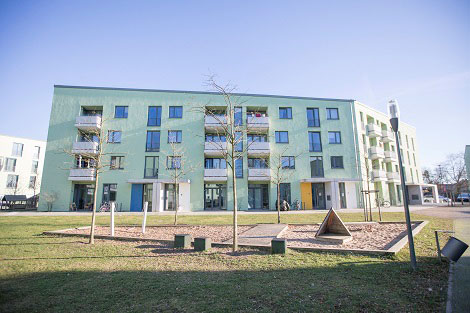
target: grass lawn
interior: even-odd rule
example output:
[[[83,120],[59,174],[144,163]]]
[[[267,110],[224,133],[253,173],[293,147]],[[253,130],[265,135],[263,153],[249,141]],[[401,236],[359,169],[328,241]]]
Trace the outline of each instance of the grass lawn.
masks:
[[[228,249],[215,249],[210,252],[175,251],[167,246],[142,242],[118,242],[99,240],[91,247],[84,238],[44,236],[43,231],[88,225],[90,220],[88,216],[52,217],[0,217],[0,312],[97,312],[101,311],[124,312],[146,312],[153,311],[176,312],[229,311],[286,312],[308,311],[323,312],[429,312],[444,311],[447,291],[448,266],[437,261],[433,229],[452,229],[452,221],[413,214],[411,218],[431,221],[418,235],[415,241],[419,270],[411,272],[407,246],[396,257],[390,258],[344,254],[291,252],[286,256],[272,255],[256,250],[244,250],[233,256]],[[232,216],[180,216],[179,223],[194,224],[230,224]],[[317,214],[283,215],[283,222],[294,223],[321,222],[324,216]],[[238,218],[241,224],[276,222],[276,214],[268,215],[243,215]],[[116,216],[116,224],[141,224],[141,216]],[[148,225],[171,223],[173,216],[149,216]],[[343,221],[361,221],[361,214],[340,214]],[[384,213],[386,221],[403,220],[403,213]],[[107,225],[110,218],[102,216],[97,218],[98,224]]]

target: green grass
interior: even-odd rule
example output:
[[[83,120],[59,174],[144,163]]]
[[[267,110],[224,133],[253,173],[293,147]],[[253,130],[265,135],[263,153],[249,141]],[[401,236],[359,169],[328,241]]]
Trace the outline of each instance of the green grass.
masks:
[[[321,312],[401,312],[407,311],[426,312],[444,311],[446,297],[448,266],[437,261],[433,229],[451,229],[453,221],[413,215],[413,219],[426,219],[431,221],[418,235],[415,241],[419,267],[417,273],[410,270],[407,246],[396,257],[390,258],[343,254],[289,252],[286,256],[270,255],[263,251],[244,250],[234,256],[225,248],[203,253],[176,251],[163,245],[140,242],[117,242],[98,240],[94,246],[87,245],[85,238],[45,236],[42,231],[87,225],[91,218],[87,216],[53,217],[0,217],[0,312],[97,312],[101,311],[124,312],[160,311],[167,312],[237,311],[278,312],[312,311]],[[193,224],[229,224],[232,216],[180,216],[180,223]],[[296,223],[322,222],[323,215],[283,215],[283,222]],[[242,215],[239,219],[240,224],[276,222],[276,214],[268,215]],[[141,224],[141,216],[117,216],[117,224]],[[172,216],[150,216],[148,225],[171,223]],[[384,213],[385,219],[390,221],[403,220],[403,213]],[[341,214],[343,221],[361,221],[361,214]],[[97,224],[108,225],[108,217],[100,216]]]

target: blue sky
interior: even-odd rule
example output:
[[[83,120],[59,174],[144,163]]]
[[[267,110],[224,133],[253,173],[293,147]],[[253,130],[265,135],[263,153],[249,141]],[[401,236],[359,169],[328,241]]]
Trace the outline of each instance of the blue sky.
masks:
[[[421,162],[425,166],[431,166],[443,160],[448,153],[463,151],[465,144],[470,144],[470,1],[322,1],[202,1],[16,1],[2,0],[0,4],[0,106],[1,112],[0,133],[46,140],[54,84],[190,90],[205,90],[204,79],[209,72],[216,73],[221,80],[229,80],[237,85],[239,92],[356,99],[385,112],[387,99],[398,98],[403,120],[417,127]]]

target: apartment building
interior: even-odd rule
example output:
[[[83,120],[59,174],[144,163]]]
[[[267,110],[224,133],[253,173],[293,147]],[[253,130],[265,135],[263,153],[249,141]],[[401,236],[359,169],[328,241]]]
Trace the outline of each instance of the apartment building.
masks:
[[[464,160],[466,168],[467,178],[469,182],[470,180],[470,145],[466,145],[464,155]]]
[[[205,114],[199,109],[205,107],[222,114],[226,103],[221,95],[207,92],[173,91],[91,87],[55,86],[50,122],[43,181],[43,187],[58,196],[52,210],[68,211],[72,204],[80,210],[90,210],[96,178],[94,164],[85,156],[104,150],[110,168],[99,175],[97,202],[115,201],[119,211],[141,211],[144,202],[148,202],[151,211],[175,210],[174,196],[177,191],[180,211],[230,210],[233,204],[231,174],[220,150],[224,148],[226,139],[218,133],[221,120]],[[371,186],[379,191],[380,197],[399,204],[401,195],[396,177],[397,170],[396,161],[391,155],[393,138],[383,136],[383,127],[389,128],[385,115],[353,100],[245,94],[238,94],[240,105],[236,107],[235,121],[251,127],[243,139],[248,148],[244,157],[235,163],[239,210],[275,210],[277,187],[270,182],[270,156],[283,153],[283,169],[292,173],[281,186],[281,197],[289,202],[300,201],[305,209],[356,208],[363,206],[363,192],[367,183],[365,156],[370,165]],[[402,123],[400,128],[405,156],[409,155],[407,181],[418,186],[421,182],[415,129]],[[170,172],[174,166],[180,166],[178,161],[169,156],[171,143],[184,147],[186,160],[195,170],[188,173],[174,187]],[[90,132],[101,130],[107,134],[107,141],[100,147],[98,141]],[[40,210],[46,210],[46,202],[40,201]],[[66,148],[73,153],[63,153]]]
[[[46,142],[42,141],[2,135],[0,135],[0,199],[5,195],[24,195],[28,198],[33,196],[39,194],[46,147]]]

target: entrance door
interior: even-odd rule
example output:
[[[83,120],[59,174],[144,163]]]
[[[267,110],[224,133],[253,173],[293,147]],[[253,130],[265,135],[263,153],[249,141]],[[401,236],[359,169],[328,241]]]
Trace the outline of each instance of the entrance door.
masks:
[[[204,210],[226,210],[226,185],[222,184],[204,184]]]
[[[73,201],[75,204],[77,208],[77,210],[92,210],[93,208],[93,204],[92,206],[93,201],[94,191],[94,185],[76,184],[74,186],[74,194]]]
[[[345,187],[345,183],[343,182],[339,182],[340,201],[340,207],[343,209],[347,208],[346,196]]]
[[[269,209],[269,185],[265,184],[249,184],[248,187],[248,201],[249,209],[265,209],[265,210]]]
[[[164,201],[165,203],[164,210],[167,211],[174,211],[176,207],[175,198],[175,194],[177,197],[177,191],[174,184],[165,184],[165,188],[164,193],[165,197]]]
[[[324,209],[326,208],[325,197],[325,188],[324,183],[312,183],[312,200],[313,208],[316,209]]]
[[[153,184],[145,184],[143,190],[143,200],[142,207],[144,207],[145,202],[148,202],[148,211],[152,211],[152,204],[153,188]]]

